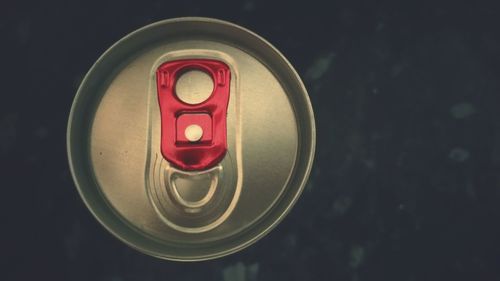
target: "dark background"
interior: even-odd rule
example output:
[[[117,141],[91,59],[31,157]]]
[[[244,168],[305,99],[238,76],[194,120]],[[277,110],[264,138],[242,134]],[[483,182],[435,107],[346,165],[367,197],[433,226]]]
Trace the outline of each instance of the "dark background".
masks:
[[[405,281],[428,280],[500,280],[500,31],[500,10],[497,4],[472,1],[466,5],[442,5],[420,1],[404,2],[302,1],[271,4],[266,1],[140,1],[133,3],[126,1],[3,1],[0,6],[0,88],[1,248],[1,280],[225,280],[245,281],[264,280],[394,280]],[[113,43],[131,31],[158,20],[180,16],[207,16],[228,20],[253,30],[271,42],[287,56],[305,81],[315,110],[317,126],[317,156],[308,186],[297,205],[283,223],[258,243],[239,253],[212,261],[196,263],[182,263],[159,260],[136,252],[114,238],[93,218],[80,199],[70,176],[66,157],[65,130],[71,103],[79,83],[94,61]]]

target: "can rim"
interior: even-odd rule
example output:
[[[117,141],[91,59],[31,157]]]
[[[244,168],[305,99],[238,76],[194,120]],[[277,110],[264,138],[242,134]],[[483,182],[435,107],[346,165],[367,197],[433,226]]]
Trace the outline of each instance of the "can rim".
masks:
[[[129,246],[139,251],[159,258],[177,261],[196,261],[213,259],[225,256],[243,249],[254,243],[266,235],[282,221],[290,211],[302,193],[307,182],[312,168],[315,154],[316,136],[315,119],[311,103],[305,87],[297,72],[283,54],[270,43],[262,37],[251,31],[241,26],[227,21],[204,17],[178,17],[159,21],[137,29],[123,37],[108,48],[96,61],[91,67],[82,80],[74,97],[68,119],[66,138],[66,146],[69,166],[72,177],[81,198],[86,206],[101,225],[106,229],[114,236]],[[243,241],[235,246],[205,254],[194,256],[178,256],[155,252],[144,247],[140,247],[127,239],[125,235],[116,230],[101,218],[90,201],[83,189],[85,189],[76,170],[76,165],[72,145],[73,131],[72,129],[75,118],[75,113],[77,105],[82,98],[85,85],[89,82],[90,76],[108,55],[117,47],[138,34],[162,25],[183,22],[213,23],[230,27],[245,33],[260,41],[277,55],[286,65],[303,94],[302,107],[306,111],[308,119],[307,125],[309,144],[305,150],[307,154],[304,160],[306,164],[301,171],[301,178],[298,184],[298,188],[291,199],[287,202],[285,208],[278,216],[273,219],[271,223],[250,238]],[[107,206],[114,212],[113,208]],[[94,180],[95,184],[99,186]]]

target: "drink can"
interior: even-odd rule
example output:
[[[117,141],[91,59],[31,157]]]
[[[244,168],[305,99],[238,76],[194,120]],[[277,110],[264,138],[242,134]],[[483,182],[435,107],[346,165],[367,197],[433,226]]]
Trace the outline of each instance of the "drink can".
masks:
[[[296,202],[305,186],[313,161],[315,145],[315,127],[313,111],[305,88],[297,73],[283,55],[269,43],[251,31],[231,23],[210,18],[177,18],[157,22],[133,32],[117,42],[100,57],[85,76],[74,99],[69,118],[67,136],[68,157],[73,179],[85,204],[99,222],[117,238],[143,253],[170,260],[193,261],[217,258],[245,248],[265,235],[282,220]]]

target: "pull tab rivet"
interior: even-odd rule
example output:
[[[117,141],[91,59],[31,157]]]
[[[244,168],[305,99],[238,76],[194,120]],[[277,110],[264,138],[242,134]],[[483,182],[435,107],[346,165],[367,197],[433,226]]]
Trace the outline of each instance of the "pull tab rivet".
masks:
[[[186,140],[187,139],[191,142],[196,142],[200,140],[202,138],[203,134],[203,130],[201,126],[194,124],[191,125],[187,126],[184,133],[185,133]]]

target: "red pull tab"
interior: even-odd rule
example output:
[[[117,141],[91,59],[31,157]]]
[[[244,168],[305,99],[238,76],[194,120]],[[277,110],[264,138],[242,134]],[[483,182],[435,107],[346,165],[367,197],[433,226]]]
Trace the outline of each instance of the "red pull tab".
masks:
[[[223,159],[227,150],[226,131],[226,119],[229,96],[231,75],[229,67],[221,61],[208,59],[186,59],[166,62],[159,67],[156,72],[157,90],[161,116],[161,152],[164,158],[176,167],[185,170],[203,170],[213,167]],[[188,70],[200,70],[211,76],[214,87],[211,96],[206,100],[198,104],[188,104],[181,101],[175,93],[175,84],[180,75]],[[188,138],[186,132],[192,132]]]

